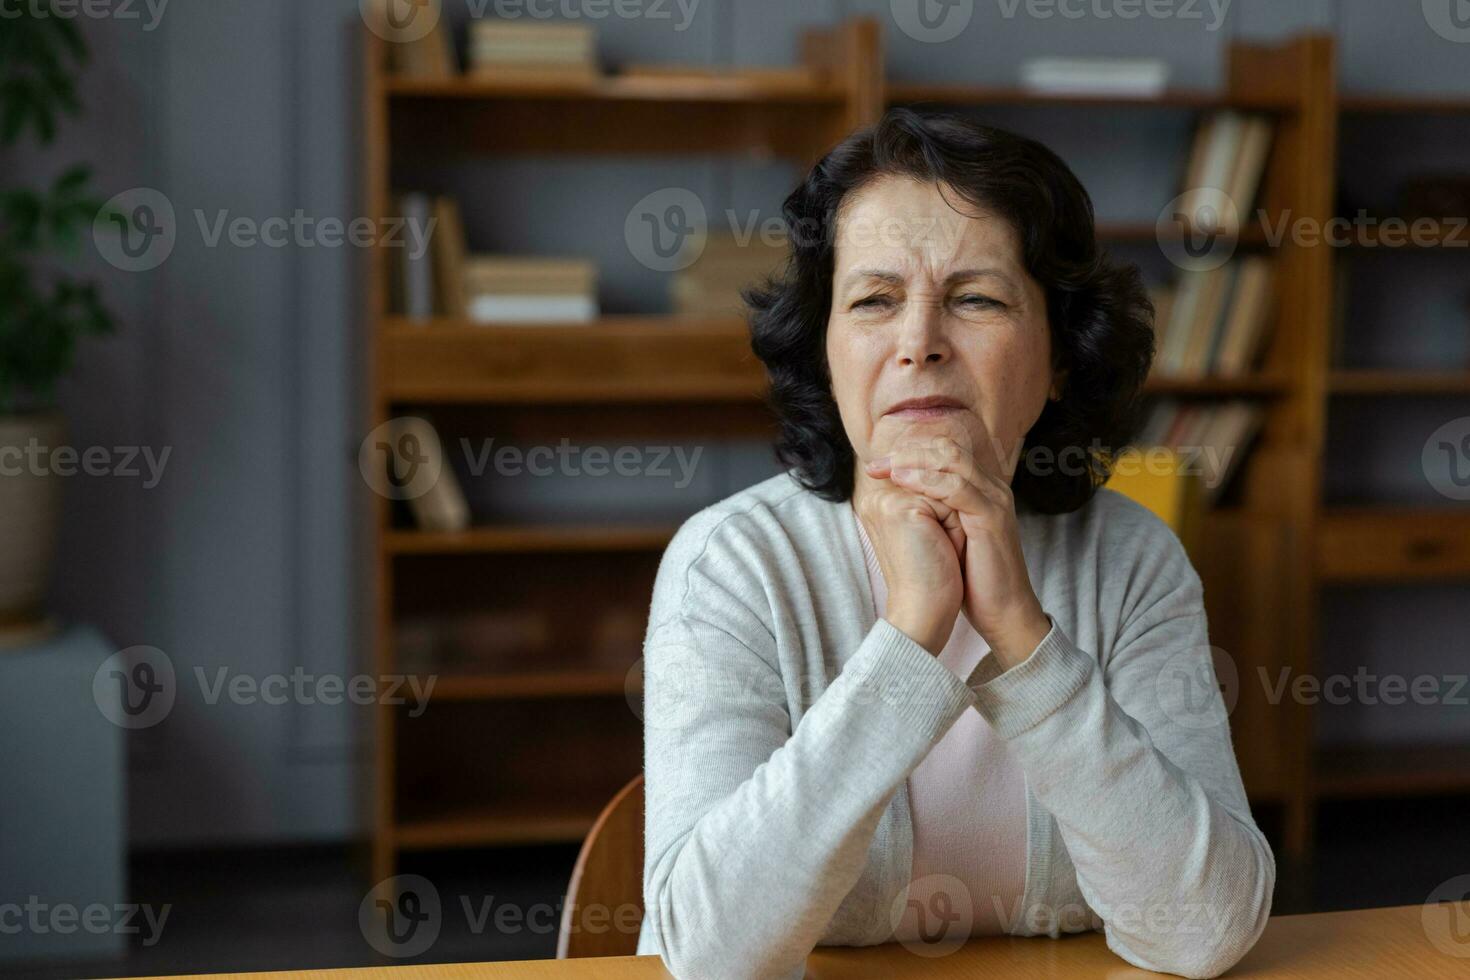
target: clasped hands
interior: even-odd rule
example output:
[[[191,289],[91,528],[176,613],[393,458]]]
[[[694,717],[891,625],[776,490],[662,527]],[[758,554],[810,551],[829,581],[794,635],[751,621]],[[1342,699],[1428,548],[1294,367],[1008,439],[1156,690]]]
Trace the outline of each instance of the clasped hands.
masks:
[[[980,448],[983,461],[949,435],[897,442],[888,454],[864,462],[853,502],[873,545],[889,593],[884,618],[935,655],[945,647],[961,610],[1004,669],[1025,661],[1051,628],[1032,586],[1024,560],[1012,490],[993,446]]]

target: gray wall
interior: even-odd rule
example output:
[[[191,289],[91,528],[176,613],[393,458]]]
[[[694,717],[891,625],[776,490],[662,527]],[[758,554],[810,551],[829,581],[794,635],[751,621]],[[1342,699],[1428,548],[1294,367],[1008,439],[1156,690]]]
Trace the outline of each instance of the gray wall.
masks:
[[[47,173],[52,162],[82,153],[98,163],[104,197],[142,184],[165,192],[178,211],[180,235],[173,257],[152,273],[124,274],[95,261],[124,327],[117,338],[87,346],[64,398],[76,445],[172,447],[166,478],[152,491],[117,478],[71,481],[56,596],[65,615],[99,625],[119,647],[147,643],[169,653],[182,680],[178,704],[163,724],[131,735],[132,840],[143,845],[342,838],[363,831],[353,799],[364,773],[369,713],[341,708],[207,705],[192,678],[195,666],[261,676],[293,669],[348,675],[365,670],[352,500],[363,493],[355,464],[360,334],[355,316],[355,253],[349,249],[205,248],[193,218],[194,209],[262,219],[294,213],[349,218],[360,208],[355,75],[357,0],[213,0],[169,5],[155,31],[119,18],[85,23],[97,57],[84,85],[89,120],[68,132],[58,153],[25,161],[25,172]],[[609,59],[778,64],[793,60],[796,28],[866,11],[883,21],[892,78],[1005,82],[1023,56],[1046,53],[1165,54],[1182,85],[1214,86],[1221,81],[1224,46],[1234,37],[1278,37],[1303,27],[1336,30],[1342,39],[1345,88],[1470,89],[1469,50],[1427,30],[1415,4],[1344,3],[1235,0],[1218,32],[1194,20],[1036,18],[999,0],[974,4],[970,27],[948,44],[922,44],[897,31],[887,0],[813,2],[702,0],[687,32],[643,20],[604,21],[602,47]],[[661,282],[629,260],[619,235],[626,206],[658,186],[688,185],[715,205],[774,213],[794,174],[782,165],[711,160],[444,164],[423,176],[459,186],[470,200],[473,244],[592,251],[609,271],[605,299],[610,309],[659,309]],[[1104,218],[1151,220],[1178,178],[1152,161],[1182,158],[1190,120],[1186,114],[1133,112],[1117,117],[1075,111],[1005,119],[1052,140],[1090,185]],[[471,191],[496,180],[582,174],[581,189],[535,185],[511,212],[481,223],[495,195]],[[749,466],[726,466],[726,483],[737,486]]]

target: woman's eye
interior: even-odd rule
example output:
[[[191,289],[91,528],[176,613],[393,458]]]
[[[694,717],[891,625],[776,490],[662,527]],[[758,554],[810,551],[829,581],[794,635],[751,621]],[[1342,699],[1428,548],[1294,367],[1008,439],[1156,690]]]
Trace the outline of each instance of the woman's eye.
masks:
[[[1002,308],[1005,304],[993,298],[979,294],[967,294],[960,297],[960,302],[964,305],[976,308],[993,307]]]
[[[867,308],[877,308],[889,305],[890,301],[888,297],[882,296],[872,296],[860,300],[852,304],[852,309]]]

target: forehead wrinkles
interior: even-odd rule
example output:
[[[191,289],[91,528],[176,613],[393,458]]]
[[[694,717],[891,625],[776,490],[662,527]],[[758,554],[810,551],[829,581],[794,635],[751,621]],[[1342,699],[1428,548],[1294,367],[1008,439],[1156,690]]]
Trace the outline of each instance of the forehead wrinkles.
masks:
[[[900,193],[900,204],[884,203],[878,194],[861,193],[844,201],[837,214],[834,245],[838,269],[885,268],[909,276],[920,273],[940,278],[959,268],[989,266],[1014,274],[1016,263],[1014,233],[1004,219],[980,209],[970,214],[958,212],[946,200],[930,197],[915,205],[910,194]]]

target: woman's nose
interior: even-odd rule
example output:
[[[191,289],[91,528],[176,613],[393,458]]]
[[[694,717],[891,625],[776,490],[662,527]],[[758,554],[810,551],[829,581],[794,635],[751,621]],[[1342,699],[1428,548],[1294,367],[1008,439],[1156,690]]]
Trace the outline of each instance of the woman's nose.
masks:
[[[949,359],[951,352],[943,321],[942,311],[933,303],[913,303],[907,309],[900,329],[896,347],[896,354],[900,364],[905,365],[941,363]]]

